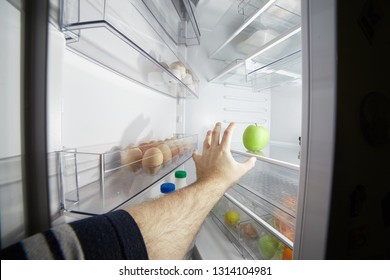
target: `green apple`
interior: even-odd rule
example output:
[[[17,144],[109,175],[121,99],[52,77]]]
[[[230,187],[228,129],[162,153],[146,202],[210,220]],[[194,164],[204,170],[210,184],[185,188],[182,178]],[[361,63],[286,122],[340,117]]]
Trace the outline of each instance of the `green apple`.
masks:
[[[269,234],[265,234],[260,238],[258,242],[259,244],[259,250],[263,258],[268,260],[274,257],[275,253],[278,251],[279,247],[279,241],[273,236]]]
[[[270,136],[270,135],[267,129],[261,126],[257,126],[257,124],[255,125],[249,125],[245,130],[243,134],[243,143],[245,147],[246,148],[250,151],[257,151],[263,149],[268,143]]]

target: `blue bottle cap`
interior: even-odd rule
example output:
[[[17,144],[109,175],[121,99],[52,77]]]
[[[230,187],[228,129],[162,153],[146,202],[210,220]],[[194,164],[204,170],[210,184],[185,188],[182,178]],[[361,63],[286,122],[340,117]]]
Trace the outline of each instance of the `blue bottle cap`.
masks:
[[[172,192],[175,191],[175,184],[171,183],[163,183],[162,185],[161,183],[160,189],[161,193],[167,194]]]

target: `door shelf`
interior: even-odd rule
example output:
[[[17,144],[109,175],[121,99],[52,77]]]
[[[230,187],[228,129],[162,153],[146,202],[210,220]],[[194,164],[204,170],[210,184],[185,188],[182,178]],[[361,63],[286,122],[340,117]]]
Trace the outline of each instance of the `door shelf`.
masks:
[[[111,145],[106,145],[95,147],[63,150],[58,153],[58,157],[60,173],[61,207],[63,211],[79,213],[90,215],[106,213],[117,208],[151,186],[191,158],[193,150],[197,145],[197,136],[193,135],[170,140],[150,143],[124,149]],[[164,153],[149,154],[147,150],[152,148],[156,151],[157,146],[162,143],[167,144],[169,148],[164,150]],[[174,155],[170,160],[169,155]]]
[[[266,44],[292,28],[300,25],[301,18],[300,13],[300,0],[248,0],[244,1],[235,1],[225,14],[214,31],[213,37],[216,41],[214,49],[210,54],[210,58],[226,61],[232,61],[232,58],[237,59],[243,59],[257,52],[260,47]]]
[[[269,226],[264,227],[263,224],[270,223],[275,219],[273,217],[265,212],[260,216],[255,219],[241,208],[231,197],[225,195],[214,207],[210,214],[214,222],[236,247],[245,259],[257,259],[272,260],[283,259],[283,254],[285,250],[290,250],[290,246],[283,243],[275,234],[275,230]],[[266,252],[263,245],[264,239],[270,239],[276,249],[272,252]],[[227,213],[232,210],[237,215],[235,219],[229,219]]]
[[[116,73],[166,95],[177,98],[189,98],[198,97],[198,79],[186,64],[184,59],[180,56],[179,47],[170,41],[162,25],[158,23],[144,4],[137,0],[101,0],[97,1],[85,0],[75,0],[67,1],[63,0],[61,6],[61,27],[67,38],[67,46],[73,51]]]

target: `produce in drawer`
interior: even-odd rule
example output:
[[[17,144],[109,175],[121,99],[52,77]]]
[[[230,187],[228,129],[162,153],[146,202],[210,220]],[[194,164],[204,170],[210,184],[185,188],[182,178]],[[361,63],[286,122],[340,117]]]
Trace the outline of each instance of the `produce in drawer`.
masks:
[[[130,171],[134,172],[138,171],[141,167],[142,155],[143,154],[140,148],[134,147],[130,145],[125,150],[121,152],[122,162],[122,164],[127,166],[127,167]]]
[[[241,234],[244,238],[249,239],[256,239],[258,236],[257,230],[255,228],[252,223],[249,222],[247,223],[240,224],[240,228]]]
[[[232,210],[231,210],[225,213],[225,223],[229,226],[233,227],[237,225],[239,221],[240,217],[238,213]]]
[[[142,165],[145,172],[151,174],[156,174],[160,169],[163,162],[163,153],[158,148],[154,147],[147,150],[146,151],[143,156],[142,161]]]
[[[163,143],[162,143],[157,146],[157,148],[162,152],[163,156],[163,164],[166,164],[170,162],[172,158],[172,155],[171,150],[167,144]]]
[[[283,211],[278,210],[276,214],[275,223],[279,231],[290,240],[294,242],[295,231],[295,227],[282,219],[282,217],[286,217],[286,213],[282,212]],[[297,201],[296,196],[286,196],[282,201],[282,205],[286,208],[295,211],[297,206]]]
[[[268,260],[273,259],[281,259],[284,251],[285,246],[280,242],[277,238],[270,234],[264,234],[259,238],[258,243],[260,253],[263,258],[264,259]]]
[[[294,241],[295,233],[295,228],[277,219],[275,219],[275,222],[279,229],[279,230],[283,235],[289,239],[289,240]]]
[[[292,260],[292,256],[293,252],[292,251],[289,247],[285,247],[282,258],[284,260]]]

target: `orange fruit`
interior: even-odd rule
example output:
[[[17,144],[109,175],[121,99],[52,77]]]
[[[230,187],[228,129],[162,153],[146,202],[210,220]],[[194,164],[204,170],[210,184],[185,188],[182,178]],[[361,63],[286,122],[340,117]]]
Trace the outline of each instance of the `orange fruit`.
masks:
[[[283,253],[282,259],[285,260],[292,260],[292,253],[293,253],[291,249],[288,247],[286,247]]]

